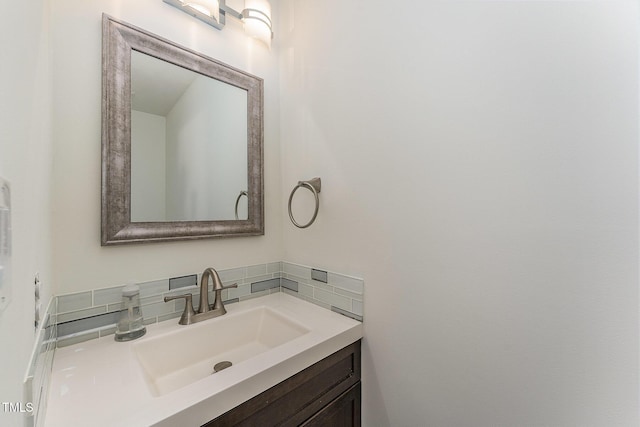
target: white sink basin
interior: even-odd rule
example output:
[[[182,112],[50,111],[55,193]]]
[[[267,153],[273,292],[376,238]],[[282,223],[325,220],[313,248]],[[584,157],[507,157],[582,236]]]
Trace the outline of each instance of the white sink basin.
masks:
[[[275,310],[268,307],[263,306],[250,310],[237,313],[229,313],[220,317],[195,324],[183,326],[180,329],[135,343],[132,348],[143,369],[145,379],[153,396],[161,396],[212,375],[214,365],[220,362],[229,361],[234,365],[225,369],[233,369],[244,361],[307,334],[309,329]]]

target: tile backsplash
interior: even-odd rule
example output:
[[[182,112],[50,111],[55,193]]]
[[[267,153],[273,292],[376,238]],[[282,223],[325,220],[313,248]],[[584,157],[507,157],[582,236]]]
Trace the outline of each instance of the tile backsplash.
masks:
[[[361,279],[291,263],[282,261],[282,292],[299,297],[315,304],[348,316],[360,321],[363,319],[363,309],[364,281]]]
[[[57,331],[56,324],[57,300],[54,296],[50,301],[39,325],[36,331],[36,337],[27,373],[25,378],[23,390],[23,402],[32,404],[33,412],[27,413],[25,419],[25,426],[29,427],[33,426],[37,427],[43,425],[47,399],[50,375],[52,370],[54,352],[56,347]]]
[[[223,301],[228,304],[277,292],[284,292],[362,322],[363,310],[364,280],[288,262],[274,262],[217,271],[225,286],[237,283],[238,287],[221,291]],[[52,317],[57,328],[57,345],[61,347],[113,334],[121,308],[121,294],[123,285],[70,294],[57,296],[57,315]],[[163,302],[164,296],[192,293],[195,306],[199,298],[200,273],[191,275],[139,283],[141,308],[146,324],[150,324],[180,317],[185,303],[183,299],[177,300],[167,303]],[[212,283],[209,283],[209,300],[213,301]]]

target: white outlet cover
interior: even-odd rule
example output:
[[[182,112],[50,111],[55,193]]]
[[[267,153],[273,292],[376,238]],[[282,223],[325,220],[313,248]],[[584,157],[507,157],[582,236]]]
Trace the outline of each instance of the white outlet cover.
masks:
[[[7,180],[0,177],[0,314],[8,306],[11,301],[11,257],[12,247],[11,224],[11,189],[10,184]]]

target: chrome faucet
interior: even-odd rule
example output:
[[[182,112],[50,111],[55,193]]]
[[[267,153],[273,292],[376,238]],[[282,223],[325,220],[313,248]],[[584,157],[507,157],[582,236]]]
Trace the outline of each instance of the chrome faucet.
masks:
[[[220,316],[225,314],[226,310],[223,303],[221,294],[222,290],[230,288],[237,288],[237,283],[227,286],[223,286],[220,278],[216,270],[210,267],[204,270],[201,277],[200,292],[200,300],[197,312],[193,309],[191,293],[180,295],[164,297],[164,301],[168,302],[176,299],[185,298],[185,309],[178,323],[182,325],[187,325]],[[208,291],[209,277],[213,280],[214,304],[209,306],[209,296]]]

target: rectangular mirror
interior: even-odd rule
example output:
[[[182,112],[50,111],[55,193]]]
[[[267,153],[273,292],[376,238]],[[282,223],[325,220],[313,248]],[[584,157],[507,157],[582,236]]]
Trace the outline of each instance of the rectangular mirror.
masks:
[[[264,234],[263,193],[263,80],[103,14],[103,124],[102,147],[102,245]]]

